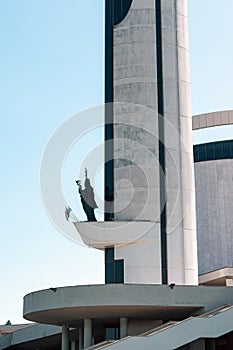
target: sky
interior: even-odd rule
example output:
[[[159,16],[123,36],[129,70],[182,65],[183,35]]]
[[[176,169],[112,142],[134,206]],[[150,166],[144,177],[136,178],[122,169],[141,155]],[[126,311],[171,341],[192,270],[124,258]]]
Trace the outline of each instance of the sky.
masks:
[[[104,61],[103,53],[104,45],[104,9],[102,0],[85,1],[73,0],[0,0],[0,91],[1,145],[0,149],[1,163],[1,202],[0,251],[1,255],[0,276],[0,324],[5,324],[8,319],[13,323],[22,323],[26,321],[22,318],[23,296],[33,291],[53,287],[84,284],[104,283],[104,264],[102,252],[91,249],[69,239],[58,231],[49,218],[42,202],[40,184],[40,172],[42,159],[47,145],[57,128],[75,114],[103,103],[104,97],[103,73]],[[232,23],[233,4],[232,0],[221,0],[221,8],[218,0],[188,0],[190,45],[192,106],[193,115],[213,111],[233,109],[232,90],[233,68]],[[79,164],[90,150],[101,142],[102,130],[94,130],[90,137],[83,136],[66,157],[62,170],[62,188],[76,214],[82,219],[83,215],[74,183],[74,177],[79,176]],[[211,131],[212,136],[203,131],[195,136],[196,142],[203,142],[207,139],[232,138],[232,128],[226,127]],[[101,188],[101,175],[98,180]]]

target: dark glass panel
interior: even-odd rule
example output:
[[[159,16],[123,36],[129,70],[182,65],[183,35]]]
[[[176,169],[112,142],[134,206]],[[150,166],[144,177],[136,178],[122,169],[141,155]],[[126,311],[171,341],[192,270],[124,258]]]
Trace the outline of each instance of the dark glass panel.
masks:
[[[131,6],[132,2],[132,0],[113,0],[114,4],[114,25],[119,24],[126,16]]]
[[[105,251],[105,262],[114,261],[114,248],[112,247],[110,248],[106,248]]]
[[[115,283],[114,265],[115,265],[114,261],[110,262],[105,263],[105,282],[106,284]]]
[[[124,260],[116,260],[115,263],[115,283],[124,283]]]
[[[205,161],[221,159],[229,159],[233,158],[233,140],[228,140],[230,141],[221,141],[204,144],[196,145],[194,147],[194,162],[198,162]]]

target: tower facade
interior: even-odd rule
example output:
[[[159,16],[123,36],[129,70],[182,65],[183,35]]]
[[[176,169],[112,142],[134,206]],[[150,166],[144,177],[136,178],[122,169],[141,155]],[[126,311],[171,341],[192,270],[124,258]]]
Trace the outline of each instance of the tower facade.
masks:
[[[211,281],[215,283],[216,273],[221,274],[222,279],[218,283],[226,284],[226,280],[230,280],[231,284],[231,271],[233,264],[233,250],[232,252],[233,239],[232,235],[233,229],[233,219],[232,215],[233,209],[233,180],[232,176],[233,168],[233,139],[196,144],[194,147],[194,155],[197,219],[198,262],[200,279],[201,284],[208,276],[208,283]],[[193,116],[193,130],[209,129],[218,126],[229,126],[233,124],[233,110],[226,110]],[[222,274],[224,271],[224,279]]]
[[[227,274],[215,272],[205,285],[214,281],[213,286],[197,286],[197,250],[195,218],[193,160],[192,148],[187,35],[187,13],[186,0],[106,0],[106,66],[105,147],[105,220],[101,222],[91,221],[74,223],[86,245],[105,251],[106,285],[94,285],[51,288],[30,293],[24,297],[24,318],[38,323],[30,326],[30,331],[22,330],[7,336],[0,343],[0,349],[43,348],[56,350],[83,349],[164,349],[231,349],[233,342],[233,301],[231,288],[219,285],[225,280],[227,286],[232,286],[233,275],[232,268],[226,269]],[[202,209],[198,214],[200,222],[199,230],[199,263],[202,269],[218,267],[226,257],[232,262],[232,253],[225,247],[232,221],[223,211],[231,213],[230,206],[232,182],[232,168],[233,146],[231,141],[196,146],[194,150],[197,180],[197,206]],[[198,116],[193,120],[194,129],[233,123],[233,112],[225,112],[207,116]],[[221,225],[229,232],[222,232],[222,238],[212,225],[217,214]],[[212,249],[213,237],[223,250],[217,253],[214,248],[206,266],[205,255]],[[211,170],[215,170],[218,181],[205,181],[213,178]],[[209,215],[211,225],[205,226]],[[222,191],[226,197],[223,202]],[[220,175],[224,175],[224,184]]]
[[[105,122],[106,155],[105,174],[105,200],[109,200],[109,191],[114,194],[114,202],[105,214],[105,221],[112,220],[129,223],[129,233],[133,222],[150,223],[149,227],[137,233],[130,243],[114,246],[114,260],[124,260],[124,283],[162,283],[197,284],[197,252],[195,217],[195,205],[192,136],[192,124],[190,102],[189,59],[187,20],[187,0],[126,0],[120,1],[106,0],[106,41],[105,70]]]

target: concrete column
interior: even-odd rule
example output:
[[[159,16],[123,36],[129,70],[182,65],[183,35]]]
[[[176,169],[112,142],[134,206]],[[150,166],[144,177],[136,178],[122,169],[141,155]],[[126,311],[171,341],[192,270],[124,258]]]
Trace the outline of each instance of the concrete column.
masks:
[[[124,337],[128,336],[128,319],[126,318],[120,318],[120,338],[124,338]]]
[[[91,319],[84,319],[84,349],[85,349],[91,346],[92,344],[92,323]]]
[[[233,286],[233,279],[226,279],[226,286]]]
[[[78,337],[79,341],[79,350],[82,350],[83,348],[83,329],[81,328],[79,328],[79,339]]]
[[[69,350],[69,330],[67,326],[68,325],[62,325],[62,350]]]
[[[72,341],[71,344],[71,350],[76,350],[76,341]]]

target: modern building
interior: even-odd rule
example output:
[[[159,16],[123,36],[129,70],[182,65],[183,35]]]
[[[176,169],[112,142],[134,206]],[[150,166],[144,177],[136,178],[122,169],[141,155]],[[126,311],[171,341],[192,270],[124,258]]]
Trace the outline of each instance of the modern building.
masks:
[[[224,140],[226,141],[210,142],[194,146],[195,178],[196,184],[197,229],[198,255],[198,264],[200,277],[199,282],[207,284],[232,285],[232,276],[233,256],[232,252],[233,242],[233,218],[231,214],[233,211],[233,180],[232,176],[233,172],[233,140]],[[224,111],[195,116],[193,118],[193,129],[196,130],[213,127],[233,124],[233,111]]]
[[[192,133],[192,121],[194,129],[215,126],[219,117],[222,124],[232,123],[232,112],[220,113],[191,117],[188,38],[187,25],[187,0],[106,0],[105,99],[105,217],[103,222],[76,222],[75,226],[85,244],[105,252],[105,285],[95,285],[54,288],[30,293],[24,297],[24,318],[39,324],[3,337],[5,341],[0,341],[0,349],[63,349],[95,349],[124,350],[155,349],[228,350],[233,348],[233,295],[231,285],[232,264],[230,240],[233,226],[230,216],[232,192],[232,142],[196,145],[194,151],[196,182],[196,203],[195,192]],[[201,275],[198,282],[198,264]],[[197,232],[196,227],[196,204],[197,208]],[[115,201],[108,201],[113,195]],[[217,181],[221,182],[221,192]]]
[[[106,67],[105,80],[106,124],[105,137],[106,141],[105,192],[105,199],[108,200],[108,189],[115,194],[114,206],[111,213],[105,212],[105,221],[114,220],[124,222],[128,233],[125,244],[121,245],[108,242],[106,257],[107,262],[109,245],[114,248],[114,256],[116,260],[121,260],[124,265],[124,283],[182,284],[198,285],[194,179],[192,137],[192,126],[190,92],[189,57],[187,22],[187,1],[180,1],[128,0],[126,1],[106,1]],[[110,264],[106,263],[106,283],[115,281],[110,268]],[[118,241],[115,223],[108,223],[103,239],[105,241],[109,226],[114,225],[114,241]],[[78,231],[82,234],[82,228],[79,224]],[[119,236],[123,230],[119,227]],[[129,245],[127,241],[136,242]]]

